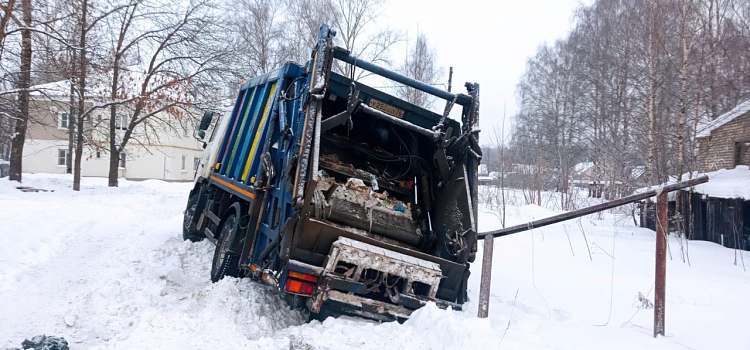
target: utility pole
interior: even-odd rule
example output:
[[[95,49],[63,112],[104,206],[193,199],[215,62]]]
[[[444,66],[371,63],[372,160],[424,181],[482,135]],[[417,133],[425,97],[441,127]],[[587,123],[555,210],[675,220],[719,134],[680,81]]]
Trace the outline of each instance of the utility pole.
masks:
[[[449,70],[448,86],[447,91],[450,92],[451,92],[452,87],[452,83],[453,67],[451,66]]]

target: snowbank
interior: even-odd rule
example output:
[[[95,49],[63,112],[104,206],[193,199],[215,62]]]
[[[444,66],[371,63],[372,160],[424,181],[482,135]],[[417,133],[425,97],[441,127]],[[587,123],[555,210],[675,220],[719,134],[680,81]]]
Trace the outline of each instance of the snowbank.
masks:
[[[667,270],[667,337],[652,338],[653,310],[639,308],[638,292],[652,299],[654,246],[653,231],[635,227],[628,216],[605,214],[599,220],[592,216],[494,240],[490,318],[476,319],[482,244],[469,281],[469,301],[463,311],[441,310],[431,304],[415,312],[405,324],[372,322],[348,317],[305,323],[306,315],[289,307],[278,292],[250,280],[226,279],[213,285],[208,278],[213,247],[204,241],[194,244],[181,240],[182,211],[191,185],[160,182],[122,182],[122,188],[107,188],[105,179],[84,179],[82,192],[71,192],[68,176],[24,175],[24,184],[55,192],[21,193],[6,179],[0,179],[0,294],[0,348],[10,347],[37,334],[55,334],[69,340],[71,349],[202,349],[225,348],[248,349],[463,349],[492,348],[525,349],[747,349],[743,333],[750,308],[746,300],[750,287],[750,280],[741,263],[750,264],[750,253],[736,252],[708,242],[689,242],[690,264],[683,262],[684,243],[670,237],[671,258]],[[508,226],[560,213],[543,207],[516,203],[507,209]],[[481,231],[498,228],[500,218],[486,210],[478,216]]]

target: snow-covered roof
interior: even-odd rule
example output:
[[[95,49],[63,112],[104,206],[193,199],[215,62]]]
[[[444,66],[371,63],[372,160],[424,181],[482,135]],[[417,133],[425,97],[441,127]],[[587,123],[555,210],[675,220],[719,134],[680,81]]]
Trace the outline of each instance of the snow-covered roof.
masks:
[[[740,165],[733,169],[724,169],[704,174],[709,176],[709,182],[695,186],[694,191],[703,194],[709,195],[710,197],[725,198],[737,198],[750,199],[750,167],[744,165]]]
[[[30,87],[30,96],[54,96],[56,97],[67,96],[70,94],[70,80],[63,80],[55,82],[37,85]]]
[[[632,169],[631,170],[631,179],[636,179],[643,175],[644,174],[646,169],[645,166],[637,166]]]
[[[574,171],[577,173],[581,173],[585,171],[594,166],[594,163],[592,162],[583,162],[576,164],[574,167]]]
[[[709,181],[705,183],[697,185],[693,187],[694,192],[717,198],[737,198],[750,199],[750,166],[744,165],[740,165],[732,169],[721,169],[717,171],[700,174],[695,171],[692,175],[688,173],[682,175],[683,182],[689,178],[695,178],[704,175],[709,176]],[[661,185],[664,186],[676,183],[676,178],[670,176],[670,181]],[[634,190],[634,194],[644,192],[650,188],[645,187]],[[670,200],[674,199],[674,193],[670,193]]]
[[[740,104],[733,109],[711,121],[704,124],[695,137],[708,137],[712,131],[725,124],[731,121],[735,118],[748,112],[750,112],[750,100]]]
[[[172,77],[162,74],[154,74],[149,79],[149,90],[159,89],[157,95],[153,97],[160,99],[171,98],[177,100],[188,100],[186,85],[177,81],[176,77]],[[122,70],[119,79],[120,84],[119,91],[119,98],[124,99],[140,95],[142,84],[147,77],[146,73],[135,70]],[[30,95],[36,97],[68,97],[70,93],[70,80],[62,80],[60,81],[37,85],[30,87]],[[111,76],[108,74],[87,79],[86,93],[88,97],[96,98],[109,99],[111,92]]]

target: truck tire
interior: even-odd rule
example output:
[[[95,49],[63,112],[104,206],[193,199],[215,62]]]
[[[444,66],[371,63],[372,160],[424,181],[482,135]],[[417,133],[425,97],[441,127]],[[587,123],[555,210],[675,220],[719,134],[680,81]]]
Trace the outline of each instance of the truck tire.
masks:
[[[238,265],[239,255],[231,250],[236,240],[239,224],[239,215],[236,211],[232,211],[225,219],[221,226],[219,239],[217,243],[212,262],[211,275],[211,281],[215,283],[227,276],[234,277],[239,277],[240,273]]]
[[[195,231],[194,218],[197,208],[199,197],[199,191],[194,191],[194,193],[189,197],[186,208],[184,213],[183,224],[183,240],[189,240],[192,242],[197,242],[202,240],[206,237],[199,233],[196,229]]]

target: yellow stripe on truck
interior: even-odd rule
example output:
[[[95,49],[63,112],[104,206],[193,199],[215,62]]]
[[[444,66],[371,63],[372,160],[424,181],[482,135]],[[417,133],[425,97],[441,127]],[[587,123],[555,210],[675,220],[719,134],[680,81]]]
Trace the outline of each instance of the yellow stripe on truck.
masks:
[[[263,133],[265,124],[272,104],[272,99],[274,95],[276,87],[276,83],[272,83],[270,91],[267,99],[265,103],[265,106],[261,121],[260,122],[256,131],[252,146],[246,162],[241,178],[244,183],[247,179],[248,174],[258,148],[260,137]]]

